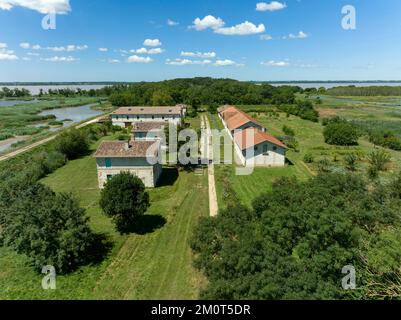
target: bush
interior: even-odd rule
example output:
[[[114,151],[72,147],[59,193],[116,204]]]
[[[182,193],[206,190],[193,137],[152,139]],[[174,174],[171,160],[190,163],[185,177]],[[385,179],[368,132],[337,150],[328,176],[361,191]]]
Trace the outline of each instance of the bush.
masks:
[[[291,128],[286,125],[284,125],[282,129],[284,133],[288,136],[296,137],[295,136],[295,131]]]
[[[304,156],[303,160],[305,163],[310,164],[314,162],[314,158],[312,154],[308,153]]]
[[[391,155],[386,151],[382,149],[378,149],[370,153],[367,158],[368,158],[368,162],[370,163],[370,168],[369,173],[373,175],[371,176],[374,177],[376,172],[377,173],[385,170],[388,163],[390,163],[391,159]]]
[[[133,229],[138,218],[145,213],[150,205],[149,198],[149,194],[145,191],[145,187],[141,179],[132,175],[129,173],[122,173],[115,176],[109,181],[107,183],[101,193],[100,205],[104,213],[108,216],[112,218],[116,225],[116,229],[121,233],[125,233],[130,231]]]
[[[75,159],[88,153],[89,149],[89,140],[85,131],[85,130],[71,129],[62,133],[56,138],[55,143],[55,150],[63,154],[70,160]]]
[[[344,121],[345,122],[334,122],[330,123],[326,126],[324,130],[324,134],[325,142],[331,145],[347,146],[358,145],[358,141],[359,135],[358,131],[356,127],[349,123]]]
[[[350,171],[356,171],[357,165],[357,161],[359,160],[357,155],[353,153],[349,154],[347,154],[344,159],[345,163],[345,167]]]

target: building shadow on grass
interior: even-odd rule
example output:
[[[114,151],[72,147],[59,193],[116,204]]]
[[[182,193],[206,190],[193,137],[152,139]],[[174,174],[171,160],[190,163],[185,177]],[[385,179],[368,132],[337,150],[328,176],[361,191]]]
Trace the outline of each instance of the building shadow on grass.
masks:
[[[158,187],[170,186],[174,185],[174,184],[178,178],[179,175],[178,168],[174,167],[166,167],[168,168],[163,168],[162,173],[158,181],[157,186]]]
[[[145,215],[138,217],[138,219],[134,226],[132,226],[128,231],[127,229],[127,233],[134,233],[140,235],[144,235],[155,232],[157,230],[163,227],[167,222],[167,221],[163,216],[159,215]]]

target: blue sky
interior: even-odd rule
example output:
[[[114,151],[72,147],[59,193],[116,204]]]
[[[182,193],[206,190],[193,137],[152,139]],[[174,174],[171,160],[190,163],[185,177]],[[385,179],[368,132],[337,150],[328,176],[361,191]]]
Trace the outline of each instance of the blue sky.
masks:
[[[130,0],[52,0],[56,12],[56,30],[43,30],[41,21],[50,8],[48,0],[0,0],[0,81],[148,81],[197,76],[228,77],[243,80],[401,80],[401,0],[290,0],[273,2],[269,0],[190,0]],[[350,4],[356,9],[356,30],[346,30],[342,28],[342,7]]]

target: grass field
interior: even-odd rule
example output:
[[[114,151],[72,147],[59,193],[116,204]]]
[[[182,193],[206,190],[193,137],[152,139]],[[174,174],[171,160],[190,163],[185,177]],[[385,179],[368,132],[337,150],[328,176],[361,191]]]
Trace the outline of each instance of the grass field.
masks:
[[[42,181],[58,192],[71,192],[79,198],[82,207],[86,209],[93,230],[106,236],[112,246],[106,259],[101,264],[85,266],[70,275],[57,277],[57,291],[42,291],[41,284],[42,276],[34,271],[25,257],[5,248],[0,247],[0,299],[196,299],[205,279],[192,267],[192,255],[188,242],[193,228],[200,217],[208,215],[207,175],[199,176],[190,171],[179,171],[174,168],[165,168],[159,188],[149,190],[152,205],[144,219],[143,226],[137,234],[121,235],[116,232],[109,218],[103,215],[98,205],[100,192],[97,186],[97,176],[95,160],[91,155],[71,162]],[[93,151],[98,146],[94,144]]]

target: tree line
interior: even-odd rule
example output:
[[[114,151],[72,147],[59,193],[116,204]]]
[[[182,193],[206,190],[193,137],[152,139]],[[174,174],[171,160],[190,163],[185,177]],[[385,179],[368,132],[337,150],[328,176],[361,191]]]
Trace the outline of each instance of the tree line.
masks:
[[[401,203],[401,173],[388,184],[369,184],[361,175],[331,173],[320,175],[305,182],[290,178],[282,178],[275,181],[272,192],[261,195],[254,200],[251,208],[232,203],[227,209],[222,210],[216,218],[203,218],[195,230],[191,243],[192,248],[196,256],[195,266],[204,272],[210,282],[200,297],[207,299],[374,299],[399,298],[401,290],[398,284],[401,280],[399,269],[401,262],[401,244],[399,210]],[[344,290],[342,286],[342,268],[350,265],[355,268],[357,290]]]

